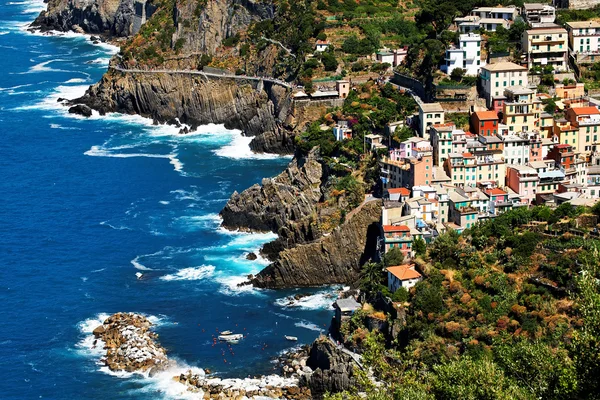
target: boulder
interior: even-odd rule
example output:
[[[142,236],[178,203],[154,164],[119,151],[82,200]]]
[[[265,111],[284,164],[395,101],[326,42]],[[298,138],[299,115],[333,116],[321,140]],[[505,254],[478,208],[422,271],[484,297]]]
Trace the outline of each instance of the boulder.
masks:
[[[247,254],[246,259],[249,260],[256,260],[258,258],[256,254],[253,252],[251,252]]]
[[[87,106],[82,104],[78,104],[69,108],[68,112],[72,114],[76,114],[81,115],[87,117],[91,117],[92,115],[92,110],[91,108]]]

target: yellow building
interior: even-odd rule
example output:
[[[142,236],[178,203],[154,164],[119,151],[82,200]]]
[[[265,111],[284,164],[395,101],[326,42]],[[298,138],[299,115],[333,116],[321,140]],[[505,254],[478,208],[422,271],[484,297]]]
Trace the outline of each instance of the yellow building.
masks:
[[[541,106],[541,102],[535,95],[534,91],[521,86],[506,87],[504,94],[507,99],[503,106],[503,123],[509,127],[509,131],[518,132],[529,132],[539,128],[539,123],[542,110]]]
[[[551,66],[558,71],[568,71],[568,35],[567,30],[556,25],[549,27],[545,27],[535,28],[525,31],[522,37],[523,51],[526,57],[529,69],[538,66],[540,67]]]

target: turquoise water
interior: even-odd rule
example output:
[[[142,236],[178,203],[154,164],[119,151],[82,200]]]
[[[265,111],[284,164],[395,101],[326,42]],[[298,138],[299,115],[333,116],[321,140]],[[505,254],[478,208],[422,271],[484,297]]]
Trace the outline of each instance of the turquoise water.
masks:
[[[71,116],[55,101],[59,97],[75,97],[100,78],[115,48],[94,46],[84,37],[73,35],[49,36],[27,34],[23,28],[43,7],[43,3],[0,0],[0,195],[0,301],[2,305],[0,329],[0,399],[48,398],[53,399],[97,399],[180,398],[181,387],[166,377],[148,379],[137,376],[115,376],[100,370],[98,349],[91,349],[90,333],[106,315],[119,311],[143,312],[156,322],[161,343],[181,366],[208,368],[220,375],[241,377],[272,371],[272,358],[291,346],[282,335],[298,335],[300,343],[310,343],[329,322],[332,315],[328,290],[313,290],[309,297],[288,307],[286,297],[296,291],[260,291],[236,286],[248,273],[256,273],[267,263],[263,260],[247,261],[244,256],[275,236],[271,234],[230,233],[219,227],[218,213],[232,193],[279,173],[290,159],[270,156],[254,156],[249,152],[246,137],[218,126],[207,126],[194,135],[179,136],[173,127],[155,127],[140,117],[112,115],[87,119]],[[235,347],[235,355],[222,356],[226,347],[212,346],[212,336],[217,329],[245,332],[249,336]],[[139,281],[135,272],[144,273]]]

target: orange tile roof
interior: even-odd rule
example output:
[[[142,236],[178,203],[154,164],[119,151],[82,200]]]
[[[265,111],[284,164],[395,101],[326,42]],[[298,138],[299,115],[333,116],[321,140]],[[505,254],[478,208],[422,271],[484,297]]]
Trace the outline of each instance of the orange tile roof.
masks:
[[[596,114],[600,114],[600,112],[597,107],[591,106],[587,107],[579,107],[571,108],[573,111],[575,115],[583,115]]]
[[[474,157],[471,153],[467,152],[465,152],[464,154],[463,152],[463,157],[466,158],[474,158]]]
[[[383,228],[384,232],[410,232],[410,228],[408,226],[404,225],[396,225],[398,226],[390,225],[383,225]]]
[[[407,265],[394,266],[387,268],[387,271],[396,277],[401,280],[405,280],[414,279],[422,277],[422,275],[414,269],[414,265],[410,265],[406,264]]]
[[[405,195],[405,196],[410,195],[411,191],[409,189],[405,188],[389,188],[391,189],[387,189],[389,193]]]
[[[492,111],[476,111],[475,114],[479,120],[498,120],[498,116],[496,112]]]
[[[493,189],[489,189],[485,190],[485,193],[492,195],[505,195],[508,193],[498,188],[491,188]]]

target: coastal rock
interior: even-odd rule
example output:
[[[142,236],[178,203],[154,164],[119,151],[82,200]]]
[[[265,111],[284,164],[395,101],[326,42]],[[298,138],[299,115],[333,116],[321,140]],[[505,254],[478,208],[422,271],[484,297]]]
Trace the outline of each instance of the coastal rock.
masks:
[[[256,254],[252,252],[251,252],[247,254],[246,259],[249,260],[256,260],[258,258]]]
[[[31,26],[46,31],[75,31],[81,33],[87,33],[102,34],[115,37],[125,37],[133,34],[134,6],[134,0],[80,0],[76,1],[66,0],[48,0],[47,10],[41,12]]]
[[[379,201],[373,201],[362,206],[356,213],[329,236],[322,237],[312,243],[300,244],[292,248],[281,251],[278,255],[276,261],[265,268],[252,280],[252,284],[258,287],[273,288],[312,286],[327,284],[353,284],[358,281],[361,265],[372,257],[379,231],[378,224],[381,213],[381,205]]]
[[[103,358],[103,362],[112,371],[142,372],[150,370],[155,372],[166,368],[169,364],[166,354],[166,350],[155,342],[156,335],[150,330],[152,323],[144,316],[132,313],[116,313],[105,320],[102,325],[94,329],[93,333],[98,338],[103,341],[106,354]]]
[[[92,115],[92,110],[91,108],[87,106],[82,104],[78,104],[78,105],[73,106],[68,109],[68,112],[72,114],[76,114],[81,115],[87,117],[91,117]]]
[[[307,362],[307,366],[313,370],[313,374],[304,376],[301,383],[306,385],[310,388],[313,398],[322,398],[325,393],[335,393],[347,390],[356,385],[356,380],[354,374],[352,358],[338,349],[333,343],[323,336],[313,342]]]
[[[229,79],[208,80],[201,75],[126,73],[110,69],[98,84],[91,86],[82,98],[75,100],[101,112],[118,112],[126,114],[138,114],[161,123],[177,120],[184,124],[194,127],[209,124],[224,124],[226,128],[241,130],[244,135],[262,137],[254,146],[255,150],[288,155],[294,148],[292,133],[279,122],[279,115],[287,112],[291,99],[287,91],[265,83],[262,90],[256,90],[256,81],[237,81]]]

